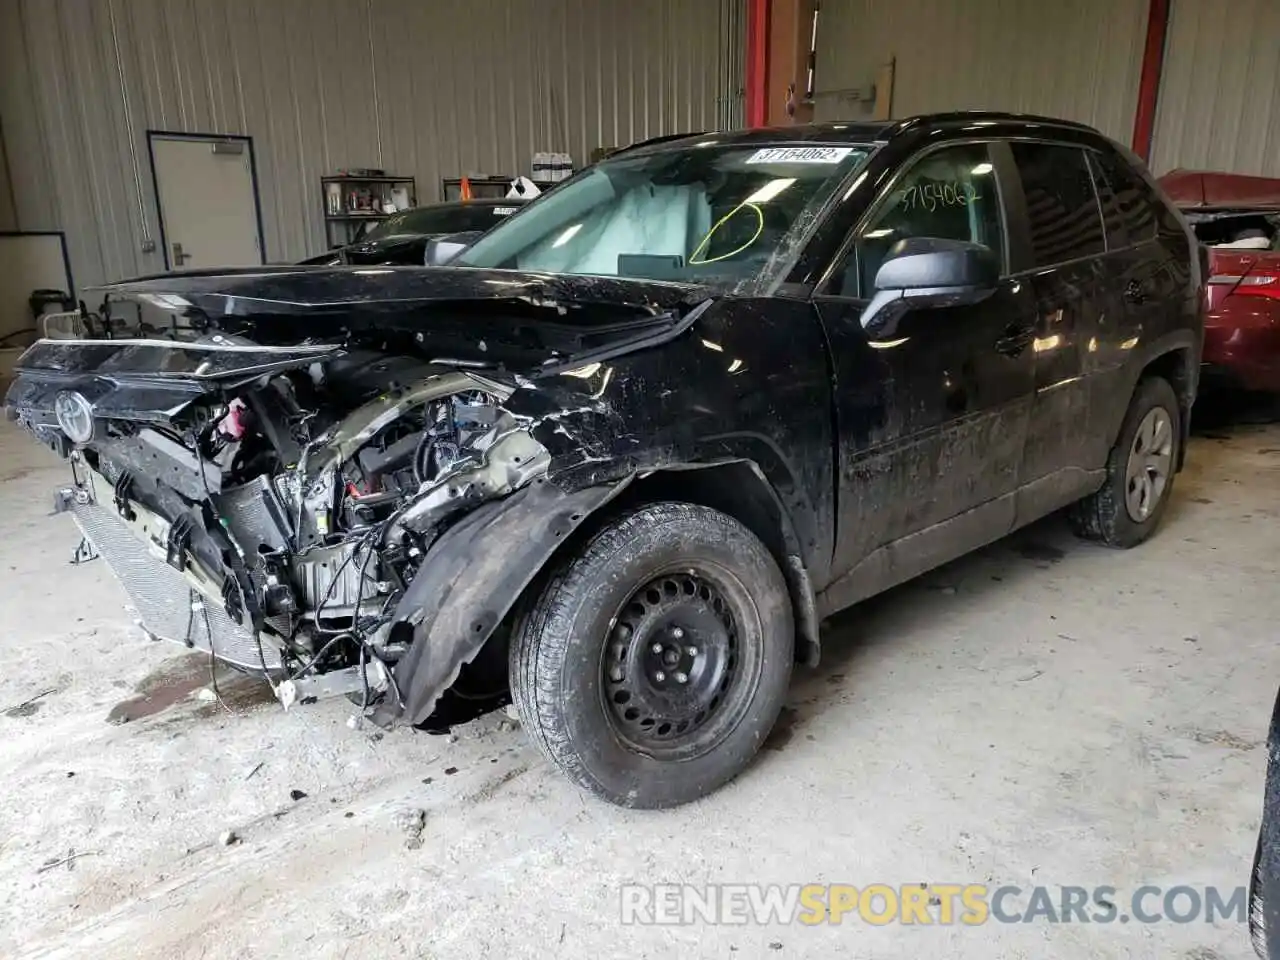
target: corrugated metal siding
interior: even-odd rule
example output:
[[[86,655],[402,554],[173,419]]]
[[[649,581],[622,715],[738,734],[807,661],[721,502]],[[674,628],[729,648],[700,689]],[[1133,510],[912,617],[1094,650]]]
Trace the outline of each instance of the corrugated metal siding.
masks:
[[[16,229],[16,212],[13,202],[13,191],[7,158],[7,154],[4,149],[2,120],[0,116],[0,231],[7,231]]]
[[[1159,173],[1178,167],[1280,177],[1280,3],[1275,0],[1173,0],[1154,134],[1152,169]]]
[[[147,129],[253,136],[269,260],[295,260],[324,246],[319,176],[340,167],[374,166],[417,177],[420,202],[437,198],[440,178],[468,173],[526,173],[536,150],[567,150],[581,165],[596,146],[621,145],[650,136],[740,124],[746,0],[433,0],[0,0],[0,113],[22,229],[66,229],[77,281],[82,284],[164,269],[161,253],[142,254],[142,240],[159,238],[146,141]]]
[[[1149,0],[1076,0],[1067,3],[1038,0],[828,0],[822,4],[818,40],[816,114],[821,118],[857,119],[867,115],[871,104],[851,101],[839,91],[869,91],[879,65],[894,57],[896,61],[892,108],[894,118],[945,110],[988,109],[1044,114],[1087,123],[1126,143],[1131,139]]]

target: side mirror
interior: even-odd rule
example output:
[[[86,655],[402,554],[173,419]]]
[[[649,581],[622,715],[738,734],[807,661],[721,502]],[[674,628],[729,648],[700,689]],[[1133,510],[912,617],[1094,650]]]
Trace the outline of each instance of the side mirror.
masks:
[[[887,258],[876,274],[875,283],[876,292],[862,315],[862,326],[874,337],[883,339],[897,336],[899,320],[912,310],[979,303],[992,295],[997,288],[1000,266],[993,252],[985,245],[965,241],[925,238],[907,238],[891,247]]]
[[[442,239],[432,239],[427,242],[425,250],[424,263],[428,266],[442,266],[450,262],[470,245],[465,242],[460,242]]]

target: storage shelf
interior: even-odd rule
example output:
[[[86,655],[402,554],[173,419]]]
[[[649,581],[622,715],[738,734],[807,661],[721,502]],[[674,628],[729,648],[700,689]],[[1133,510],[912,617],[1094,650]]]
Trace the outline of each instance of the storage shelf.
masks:
[[[326,184],[331,183],[413,183],[415,178],[411,177],[378,176],[374,177],[348,176],[325,176],[320,179]]]
[[[360,240],[378,225],[404,211],[398,209],[393,213],[382,212],[388,205],[396,207],[406,203],[408,208],[416,207],[418,201],[415,177],[394,175],[362,176],[334,174],[321,176],[320,196],[323,212],[324,241],[326,250],[344,246]]]

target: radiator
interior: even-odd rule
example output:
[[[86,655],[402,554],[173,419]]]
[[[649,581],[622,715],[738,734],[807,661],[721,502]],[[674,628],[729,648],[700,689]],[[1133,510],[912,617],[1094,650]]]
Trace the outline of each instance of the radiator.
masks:
[[[70,508],[79,527],[110,567],[127,592],[144,628],[156,637],[212,652],[218,659],[261,674],[264,662],[269,672],[281,669],[279,651],[266,637],[259,646],[251,630],[237,624],[229,617],[221,603],[197,591],[193,596],[204,605],[202,610],[192,608],[193,586],[185,576],[154,553],[151,545],[138,537],[120,517],[109,508],[93,502],[76,503]]]

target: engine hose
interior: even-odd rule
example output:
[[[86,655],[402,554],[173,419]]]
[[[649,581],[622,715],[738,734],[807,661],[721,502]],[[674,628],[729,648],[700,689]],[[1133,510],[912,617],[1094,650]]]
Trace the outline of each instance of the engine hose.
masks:
[[[415,482],[420,486],[425,482],[426,468],[425,460],[430,454],[430,445],[432,438],[430,433],[424,432],[415,450],[413,457],[413,474]]]

